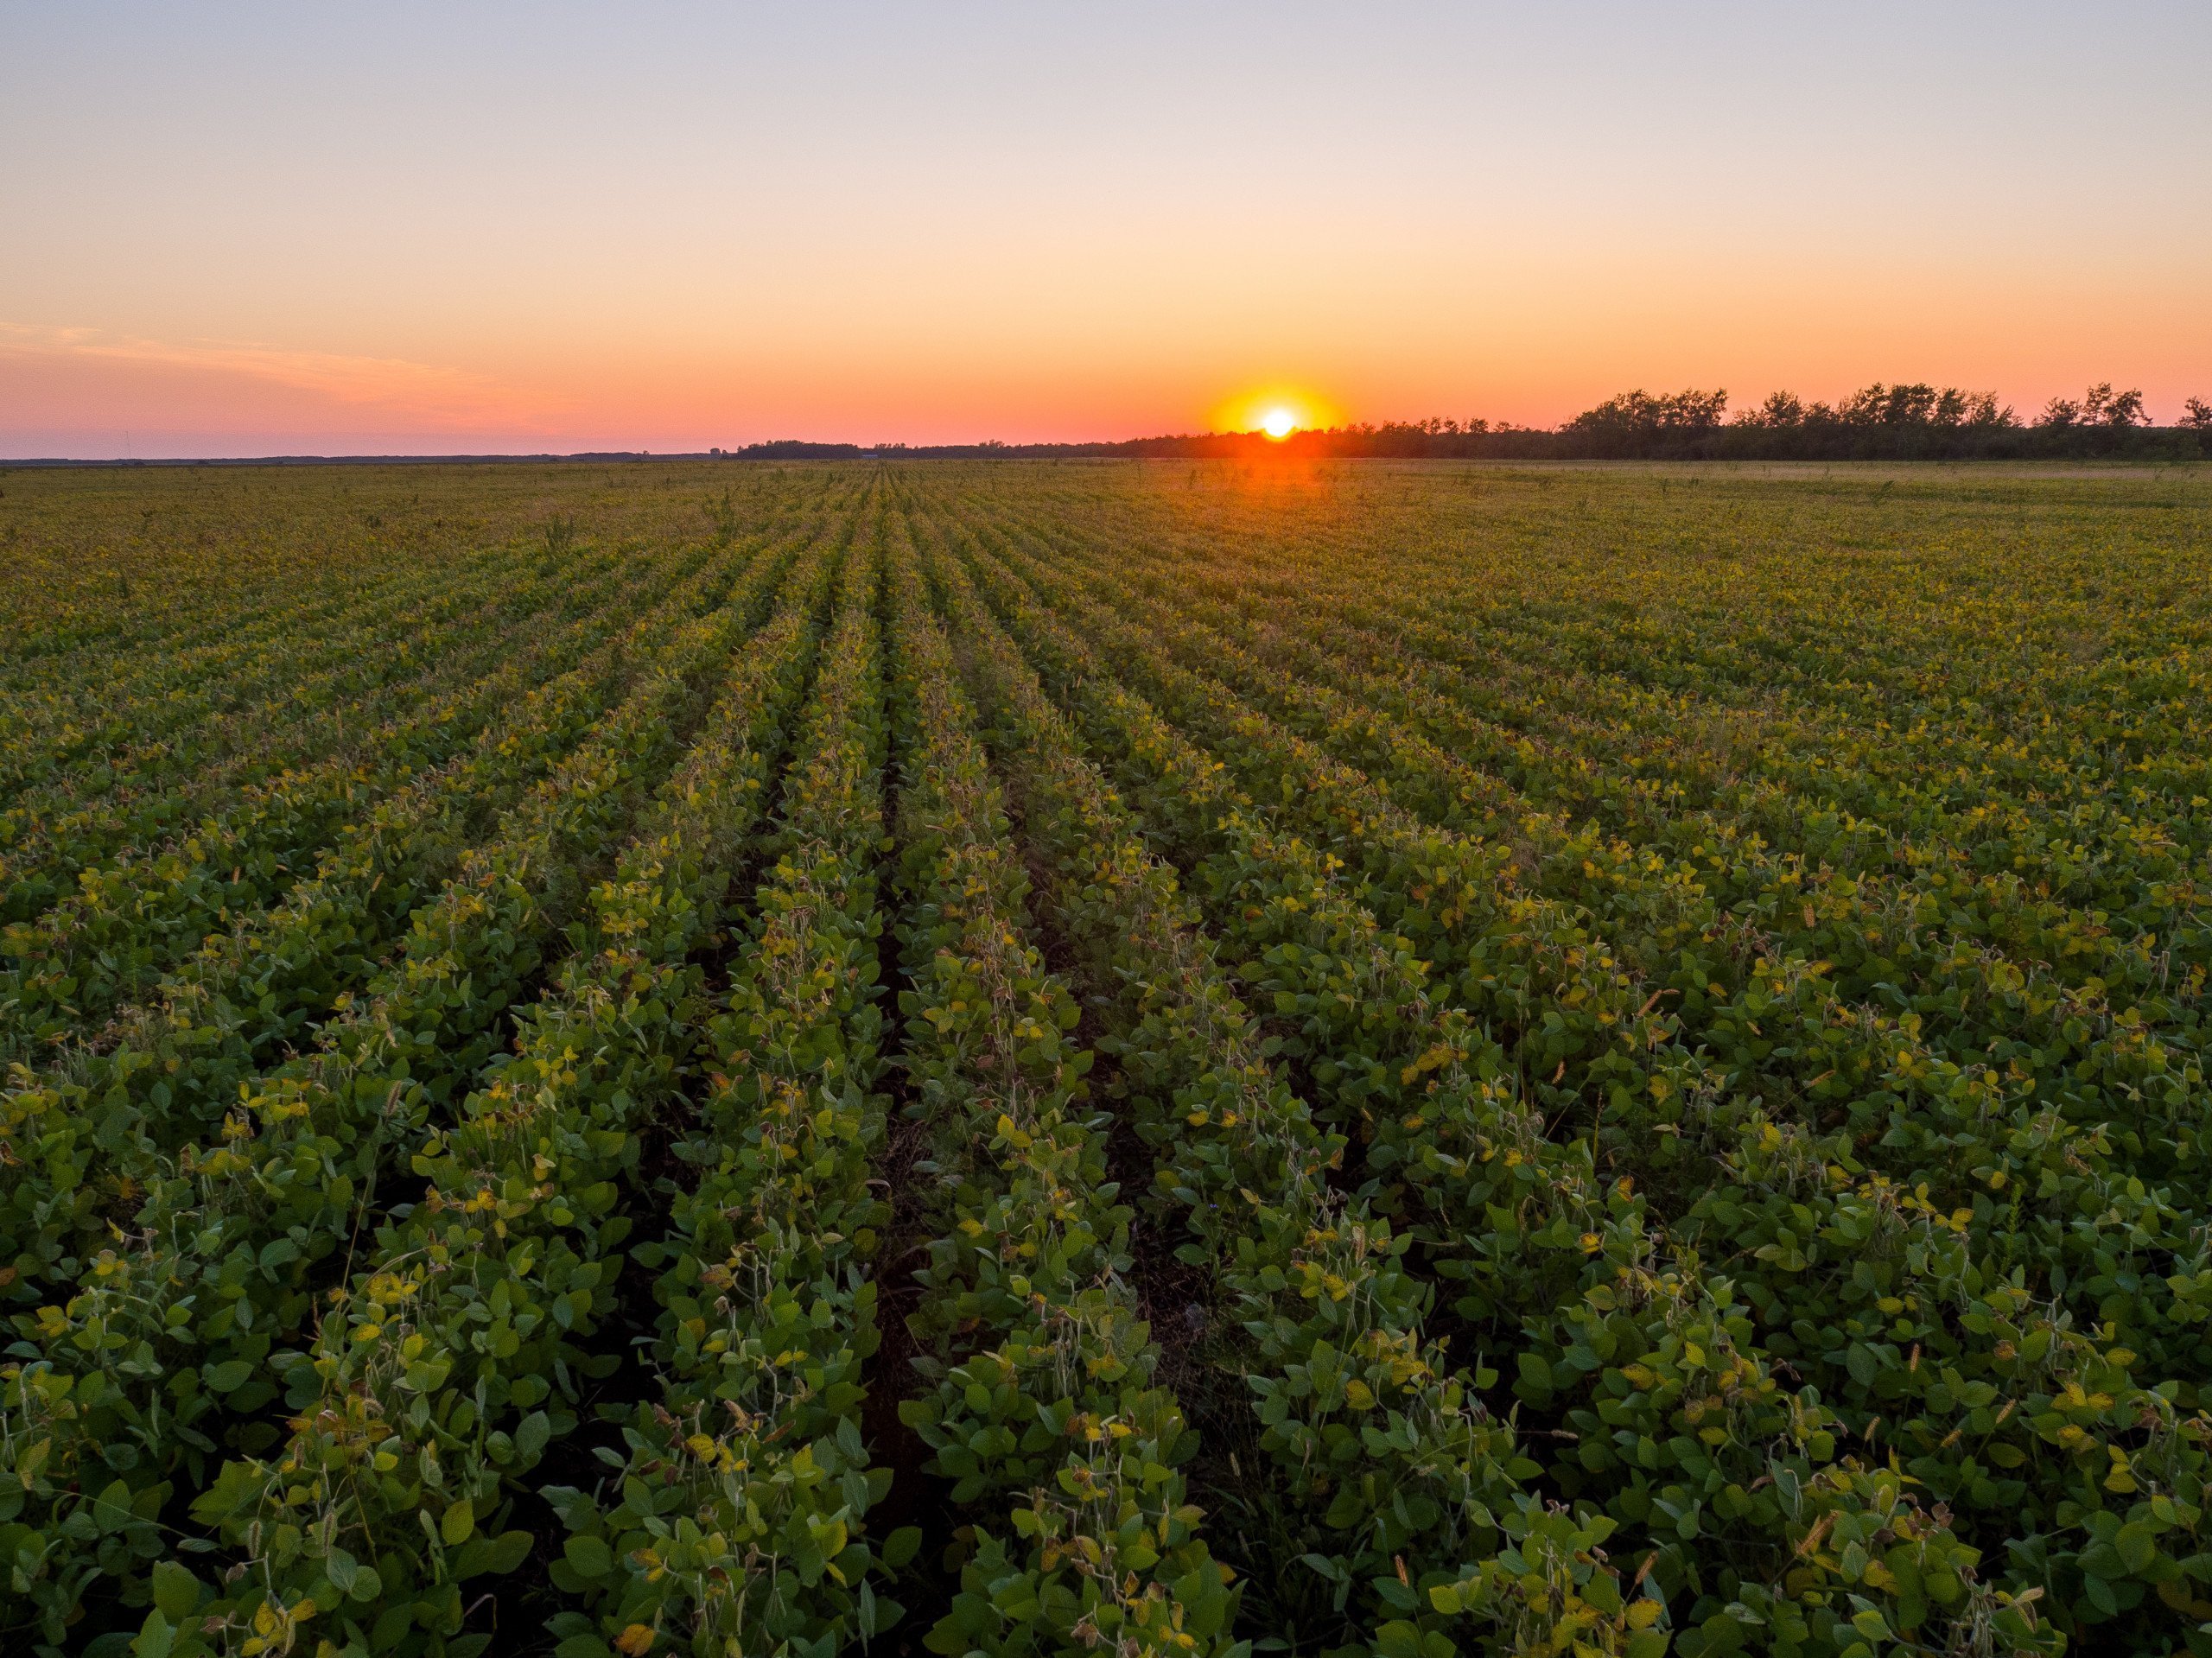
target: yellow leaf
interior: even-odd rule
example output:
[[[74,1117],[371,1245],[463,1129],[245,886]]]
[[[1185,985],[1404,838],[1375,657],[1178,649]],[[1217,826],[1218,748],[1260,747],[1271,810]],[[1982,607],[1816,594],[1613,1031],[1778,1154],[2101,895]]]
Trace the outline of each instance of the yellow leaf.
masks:
[[[652,1648],[656,1633],[649,1626],[634,1623],[626,1627],[615,1639],[614,1645],[627,1658],[641,1658]]]
[[[474,1531],[473,1501],[465,1497],[448,1505],[442,1517],[441,1530],[444,1541],[449,1546],[457,1546],[467,1540]]]

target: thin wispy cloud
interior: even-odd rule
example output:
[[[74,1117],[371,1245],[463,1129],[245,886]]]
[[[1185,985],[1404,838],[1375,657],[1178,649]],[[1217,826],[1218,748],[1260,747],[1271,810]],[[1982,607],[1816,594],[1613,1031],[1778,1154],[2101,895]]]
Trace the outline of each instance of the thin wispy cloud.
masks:
[[[96,328],[0,322],[0,357],[91,359],[241,378],[315,395],[343,406],[405,419],[436,429],[472,430],[492,427],[523,431],[543,429],[550,409],[543,393],[524,394],[474,371],[403,359],[296,349],[253,342],[216,340],[162,340]]]

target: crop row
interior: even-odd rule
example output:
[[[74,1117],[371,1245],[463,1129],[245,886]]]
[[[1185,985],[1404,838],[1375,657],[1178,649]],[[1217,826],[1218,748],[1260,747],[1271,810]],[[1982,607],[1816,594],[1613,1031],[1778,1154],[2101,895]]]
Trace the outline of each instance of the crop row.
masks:
[[[295,1426],[274,1456],[232,1461],[193,1507],[247,1566],[236,1592],[207,1614],[248,1629],[264,1609],[287,1627],[317,1617],[375,1652],[404,1652],[461,1632],[461,1584],[516,1566],[531,1540],[499,1524],[552,1442],[575,1430],[575,1377],[609,1368],[588,1342],[609,1306],[630,1224],[620,1196],[637,1169],[641,1132],[674,1096],[706,1012],[695,954],[721,923],[731,860],[750,835],[810,656],[810,616],[828,565],[818,555],[791,574],[779,613],[746,647],[690,752],[658,790],[658,804],[570,931],[571,954],[556,985],[518,1017],[513,1051],[488,1065],[466,1098],[418,1132],[405,1162],[426,1183],[420,1200],[392,1210],[324,1312],[313,1344],[279,1369]]]
[[[194,810],[220,809],[228,790],[274,777],[286,765],[340,745],[350,718],[356,731],[394,689],[401,698],[424,666],[406,642],[411,627],[459,600],[480,610],[516,577],[476,583],[450,581],[435,585],[421,602],[358,623],[397,623],[384,651],[334,663],[289,641],[271,650],[300,676],[287,687],[286,709],[279,715],[265,702],[215,718],[188,718],[179,743],[156,742],[137,753],[108,749],[95,765],[70,765],[45,783],[17,785],[0,823],[8,920],[26,920],[67,892],[79,869],[93,867],[129,847],[150,845],[189,820]]]
[[[904,778],[899,809],[905,1069],[911,1115],[927,1126],[936,1219],[912,1327],[927,1350],[912,1362],[925,1388],[899,1410],[931,1452],[931,1466],[977,1518],[954,1552],[962,1585],[934,1641],[948,1650],[1071,1651],[1106,1643],[1128,1651],[1222,1651],[1231,1642],[1229,1573],[1210,1556],[1179,1466],[1196,1446],[1175,1395],[1155,1375],[1160,1356],[1128,1280],[1130,1211],[1106,1172],[1106,1119],[1087,1105],[1084,1079],[1092,1057],[1071,1038],[1080,1009],[1068,985],[1047,970],[1026,923],[1028,880],[942,630],[931,614],[912,548],[902,537],[891,563],[895,714]]]
[[[238,1450],[256,1453],[276,1430],[255,1418],[277,1389],[269,1360],[311,1320],[330,1260],[358,1236],[381,1171],[504,1041],[506,1009],[538,971],[546,943],[575,910],[606,842],[657,783],[755,602],[741,600],[665,630],[652,617],[633,630],[635,686],[604,715],[588,701],[559,723],[533,730],[541,757],[515,780],[530,790],[419,910],[410,905],[397,957],[358,988],[340,988],[312,1053],[255,1075],[173,1001],[168,1016],[207,1059],[236,1092],[199,1109],[158,1083],[140,1097],[33,1087],[10,1097],[19,1159],[47,1178],[16,1185],[19,1273],[74,1292],[15,1318],[30,1355],[2,1369],[10,1471],[25,1498],[0,1541],[47,1620],[51,1639],[96,1576],[121,1577],[163,1550],[159,1517],[175,1473],[199,1489],[226,1434]],[[270,954],[314,941],[327,910],[319,902],[286,918]],[[94,1185],[82,1178],[107,1153],[112,1177]],[[97,1241],[112,1210],[124,1229],[105,1248]],[[772,569],[755,578],[756,594],[772,589]],[[150,1052],[142,1069],[166,1069]]]
[[[1593,1141],[1554,1147],[1544,1136],[1544,1119],[1511,1104],[1531,1066],[1510,1067],[1483,1058],[1479,1041],[1468,1052],[1509,1109],[1490,1108],[1491,1123],[1476,1117],[1457,1124],[1434,1106],[1392,1098],[1389,1072],[1402,1066],[1408,1083],[1432,1054],[1458,1054],[1465,1044],[1444,1038],[1441,1020],[1434,1040],[1427,1040],[1417,1025],[1392,1034],[1428,994],[1465,1002],[1495,1017],[1516,1018],[1513,1004],[1489,993],[1501,975],[1489,971],[1429,989],[1425,965],[1414,959],[1407,940],[1394,973],[1386,959],[1370,954],[1365,970],[1330,974],[1341,955],[1291,937],[1275,942],[1249,971],[1273,994],[1281,1012],[1298,1015],[1309,1041],[1318,1035],[1308,1060],[1318,1080],[1341,1087],[1349,1057],[1355,1091],[1344,1095],[1344,1108],[1357,1107],[1373,1141],[1369,1160],[1379,1180],[1414,1187],[1442,1224],[1425,1234],[1437,1273],[1477,1285],[1480,1293],[1461,1299],[1460,1309],[1509,1346],[1526,1343],[1521,1380],[1523,1396],[1553,1408],[1563,1408],[1546,1349],[1562,1354],[1594,1350],[1545,1328],[1574,1321],[1587,1295],[1619,1296],[1621,1286],[1588,1280],[1606,1270],[1632,1280],[1649,1280],[1655,1256],[1679,1250],[1738,1194],[1723,1185],[1709,1204],[1669,1234],[1655,1233],[1639,1196],[1626,1201],[1618,1185],[1610,1196],[1594,1175]],[[1970,1396],[1985,1388],[1994,1404],[1998,1388],[2018,1394],[2007,1410],[1988,1411],[1977,1400],[1967,1408],[2000,1417],[2028,1406],[2004,1452],[2024,1459],[2034,1452],[2019,1449],[2017,1437],[2024,1432],[2030,1445],[2074,1430],[2065,1450],[2094,1453],[2102,1470],[2105,1448],[2124,1449],[2126,1426],[2157,1406],[2157,1395],[2136,1388],[2112,1395],[2113,1345],[2084,1350],[2077,1339],[2058,1344],[2075,1356],[2058,1379],[2020,1375],[2002,1356],[2039,1326],[2045,1331],[2032,1344],[2040,1350],[2065,1334],[2069,1321],[2030,1318],[2027,1330],[2018,1326],[2027,1305],[2009,1299],[2001,1274],[1978,1262],[1966,1267],[1963,1286],[1981,1286],[1968,1321],[1980,1325],[1980,1340],[1969,1336],[1966,1347],[1981,1356],[1955,1369],[1951,1382],[1941,1382],[1933,1364],[1913,1393],[1936,1389],[1931,1409],[1944,1413],[1958,1407],[1945,1403],[1962,1388]],[[2099,1594],[2113,1591],[2110,1598],[2139,1604],[2145,1590],[2162,1580],[2176,1594],[2195,1560],[2188,1498],[2194,1491],[2196,1453],[2184,1451],[2179,1465],[2165,1458],[2161,1483],[2170,1490],[2177,1476],[2184,1499],[2172,1553],[2157,1549],[2134,1570],[2120,1571],[2092,1552],[2101,1526],[2134,1523],[2138,1516],[2124,1509],[2107,1521],[2069,1498],[2035,1516],[2080,1534],[2082,1547],[2062,1549],[2061,1580],[2077,1569],[2083,1610],[2095,1616]],[[1634,1034],[1632,1014],[1652,1011],[1632,1002],[1606,1018],[1602,976],[1585,995],[1535,996],[1516,1020],[1527,1030],[1560,1032],[1563,1022],[1590,1016],[1585,1004],[1595,1002],[1596,1032],[1611,1026],[1628,1040],[1616,1044],[1620,1066],[1639,1084],[1656,1079],[1665,1089],[1696,1082],[1695,1057],[1676,1051],[1671,1058],[1652,1048],[1673,1046],[1658,1024]],[[1450,872],[1451,838],[1431,841],[1427,867],[1405,861],[1419,848],[1411,824],[1394,828],[1387,801],[1370,798],[1361,837],[1386,848],[1398,842],[1397,865],[1362,883],[1359,896],[1396,910],[1395,920],[1410,910],[1436,913],[1435,890]],[[1965,1424],[1923,1417],[1906,1421],[1899,1437],[1928,1451],[1912,1466],[1921,1477],[1940,1472],[1945,1495],[1980,1490],[1991,1507],[2018,1521],[2017,1501],[2023,1486],[2047,1482],[1993,1482],[1986,1461],[1977,1466],[1973,1449],[1959,1450]],[[1847,1413],[1850,1426],[1878,1421],[1885,1412],[1853,1374],[1870,1360],[1877,1371],[1886,1370],[1893,1351],[1899,1371],[1920,1378],[1919,1359],[1882,1338],[1895,1333],[1871,1320],[1848,1344],[1823,1344],[1825,1352],[1806,1353],[1783,1337],[1792,1366],[1802,1370],[1822,1360],[1824,1394],[1847,1401],[1855,1393],[1868,1402]],[[1295,744],[1261,741],[1266,727],[1250,721],[1236,728],[1234,757],[1247,771],[1273,770],[1265,794],[1292,804],[1327,800],[1331,785],[1325,758],[1307,752],[1304,770],[1281,771],[1300,757]],[[1841,1211],[1859,1210],[1860,1219],[1838,1227],[1838,1243],[1864,1242],[1868,1225],[1878,1229],[1885,1209],[1910,1223],[1913,1191],[1849,1176],[1846,1163],[1824,1167],[1815,1157],[1812,1167],[1826,1184],[1841,1184],[1846,1190],[1830,1194]],[[1218,825],[1208,825],[1197,783],[1217,763],[1194,754],[1192,764],[1142,798],[1148,810],[1203,848],[1206,837],[1219,846]],[[1218,921],[1225,935],[1234,938],[1245,915],[1258,912],[1252,869],[1216,861],[1208,873],[1225,886]],[[1298,893],[1298,909],[1318,917],[1333,872],[1317,857],[1308,875],[1314,898]],[[1141,644],[1126,630],[1116,634],[1103,618],[1086,617],[1116,643],[1117,668],[1137,663]],[[1145,757],[1144,743],[1125,724],[1122,729],[1102,728],[1101,740],[1109,752]],[[1607,1464],[1586,1455],[1566,1464],[1569,1489],[1586,1489],[1590,1473],[1604,1473]],[[1802,1287],[1801,1306],[1834,1305],[1832,1282],[1818,1276]],[[1753,1150],[1775,1127],[1770,1120],[1744,1121],[1739,1109],[1736,1126]],[[1648,1088],[1613,1088],[1604,1103],[1631,1111]],[[1647,1522],[1649,1502],[1632,1496],[1614,1505],[1630,1521]],[[2075,1392],[2097,1401],[2081,1420],[2067,1417],[2063,1399]],[[1783,1305],[1772,1302],[1758,1309],[1768,1324],[1802,1324],[1802,1315],[1778,1316]],[[2186,1447],[2192,1432],[2185,1417],[2177,1423],[2177,1437]],[[1724,1283],[1712,1292],[1716,1305],[1726,1306],[1732,1290]],[[1887,1285],[1876,1284],[1868,1300],[1891,1302]],[[2077,1566],[2083,1557],[2107,1568],[2106,1576]],[[1575,951],[1569,947],[1554,956],[1554,963],[1573,964]],[[1421,949],[1451,943],[1432,931]],[[1605,963],[1599,949],[1585,956],[1591,965]],[[1931,1315],[1939,1303],[1931,1294],[1920,1304]],[[1657,1063],[1636,1058],[1638,1049],[1653,1051]],[[1669,1563],[1662,1555],[1653,1569],[1663,1572]],[[1471,895],[1479,889],[1471,879],[1462,885]],[[1691,1299],[1703,1298],[1692,1277]],[[1384,1045],[1375,1047],[1378,1020]],[[1478,1169],[1490,1178],[1468,1182]],[[1895,1397],[1893,1382],[1879,1390]],[[1590,1464],[1574,1474],[1575,1460]],[[1482,1166],[1502,1161],[1503,1171]],[[1681,1492],[1667,1498],[1680,1506]],[[1532,1210],[1529,1196],[1543,1200]]]
[[[591,596],[613,605],[588,612],[589,622],[558,632],[553,651],[528,657],[512,652],[513,640],[487,628],[483,656],[450,636],[436,640],[454,683],[429,683],[390,718],[369,722],[353,744],[313,765],[232,791],[222,807],[161,850],[84,871],[76,891],[31,921],[14,924],[3,935],[8,967],[0,972],[0,1032],[15,1054],[38,1062],[52,1041],[86,1026],[95,1028],[230,918],[251,915],[282,896],[296,873],[312,870],[317,854],[337,830],[423,772],[442,765],[476,737],[518,691],[531,689],[526,671],[560,671],[611,629],[613,606],[654,601],[653,591],[601,585]]]
[[[2058,1260],[2108,1317],[2113,1275],[2159,1248],[2190,1253],[2186,1225],[2141,1178],[2196,1162],[2191,1102],[2202,1075],[2186,1047],[2177,1052],[2136,1010],[2099,1030],[2079,1000],[2053,1005],[1999,962],[1963,960],[1985,970],[1974,1039],[1942,1035],[1935,1007],[1853,1006],[1827,963],[1810,960],[1788,937],[1798,905],[1787,892],[1767,901],[1791,919],[1745,972],[1731,918],[1688,880],[1588,837],[1548,848],[1543,823],[1522,819],[1519,837],[1551,870],[1575,872],[1541,897],[1556,904],[1591,899],[1601,944],[1624,958],[1638,983],[1674,1001],[1675,1034],[1727,1064],[1721,1083],[1808,1097],[1815,1108],[1850,1100],[1853,1137],[1876,1163],[1908,1184],[1932,1180],[1942,1202],[1972,1202],[1990,1186],[2033,1191],[2034,1172],[1989,1167],[1985,1136],[1942,1132],[1946,1121],[2004,1109],[2016,1128],[2063,1145],[2069,1162],[2046,1156],[2044,1201],[2011,1220],[2039,1234],[2005,1248]],[[1465,765],[1370,713],[1327,702],[1326,695],[1295,687],[1278,693],[1325,710],[1306,724],[1339,752],[1351,747],[1412,798],[1434,804]],[[2186,1375],[2196,1369],[2197,1318],[2160,1282],[2144,1285],[2123,1333],[2164,1370]],[[1356,774],[1300,798],[1314,823],[1369,858],[1395,808]],[[1249,759],[1259,747],[1250,711],[1185,673],[1181,708],[1233,736],[1236,753]],[[2151,1229],[2116,1261],[2112,1241],[2069,1234],[2068,1220],[2108,1212],[2116,1198]],[[1397,900],[1407,883],[1384,870],[1381,901]],[[2098,1121],[2122,1114],[2120,1133],[2100,1149]],[[1570,1000],[1604,1018],[1603,999],[1576,995]],[[2104,1172],[2116,1151],[2133,1172]],[[1465,821],[1446,803],[1434,812],[1447,823]],[[1839,933],[1857,932],[1837,899]],[[1536,1052],[1531,1070],[1550,1064],[1552,1054]]]
[[[1586,1275],[1593,1294],[1658,1302],[1676,1318],[1721,1326],[1727,1304],[1701,1305],[1697,1286],[1650,1273],[1648,1252],[1628,1248],[1635,1265],[1614,1275],[1584,1227],[1605,1225],[1641,1244],[1641,1205],[1592,1178],[1586,1145],[1553,1146],[1489,1064],[1481,1034],[1438,997],[1407,939],[1387,933],[1342,888],[1325,853],[1270,834],[1212,762],[1084,662],[1081,645],[1063,634],[1052,642],[1096,718],[1109,750],[1134,757],[1125,777],[1147,823],[1179,842],[1217,848],[1193,875],[1225,943],[1243,958],[1240,976],[1276,1018],[1278,1049],[1300,1060],[1334,1114],[1364,1140],[1374,1194],[1410,1185],[1425,1267],[1506,1286],[1521,1308],[1538,1313]],[[1567,1627],[1610,1621],[1624,1648],[1641,1635],[1619,1598],[1582,1573],[1560,1584],[1452,1558],[1457,1533],[1482,1535],[1503,1509],[1527,1529],[1547,1513],[1534,1491],[1509,1507],[1497,1472],[1474,1466],[1463,1474],[1459,1513],[1432,1504],[1458,1524],[1437,1525],[1441,1551],[1394,1550],[1412,1581],[1389,1573],[1360,1585],[1380,1599],[1369,1628],[1379,1648],[1400,1652],[1431,1635],[1440,1603],[1419,1595],[1446,1587],[1452,1612],[1478,1612],[1530,1639],[1555,1617]],[[1784,1514],[1778,1491],[1736,1516],[1786,1560],[1790,1522],[1802,1539],[1831,1508],[1846,1515],[1897,1501],[1858,1464],[1833,1465],[1836,1441],[1814,1394],[1770,1411],[1798,1501]],[[1633,1502],[1552,1514],[1533,1535],[1572,1555],[1623,1527],[1617,1547],[1645,1541]],[[1844,1590],[1872,1586],[1838,1572],[1796,1586],[1809,1650],[1834,1649]],[[1681,1559],[1651,1553],[1636,1579],[1679,1593]],[[1766,1586],[1740,1560],[1722,1582],[1690,1587],[1757,1598]],[[1639,1351],[1713,1331],[1670,1331],[1662,1318],[1634,1335]],[[1756,1366],[1724,1379],[1758,1398],[1777,1388]],[[1516,1345],[1510,1321],[1490,1318],[1474,1327],[1501,1349]],[[1480,1362],[1451,1379],[1477,1394],[1488,1384]],[[1730,1482],[1706,1459],[1694,1477],[1723,1490]],[[1368,1487],[1340,1512],[1363,1516],[1377,1487]],[[1496,1462],[1526,1478],[1535,1464]],[[1419,1226],[1424,1209],[1444,1224]]]
[[[880,546],[870,537],[853,552],[783,791],[782,806],[726,989],[705,1032],[703,1096],[680,1153],[692,1177],[672,1193],[665,1236],[636,1248],[659,1309],[647,1398],[622,1420],[621,1447],[600,1446],[613,1490],[549,1491],[569,1532],[551,1578],[578,1607],[554,1619],[565,1658],[642,1650],[657,1641],[706,1657],[731,1650],[836,1649],[887,1629],[900,1614],[878,1580],[912,1553],[915,1538],[871,1539],[867,1515],[886,1494],[891,1473],[873,1462],[860,1428],[865,1367],[878,1348],[873,1267],[888,1209],[874,1176],[885,1133],[878,955],[886,729],[879,618]]]

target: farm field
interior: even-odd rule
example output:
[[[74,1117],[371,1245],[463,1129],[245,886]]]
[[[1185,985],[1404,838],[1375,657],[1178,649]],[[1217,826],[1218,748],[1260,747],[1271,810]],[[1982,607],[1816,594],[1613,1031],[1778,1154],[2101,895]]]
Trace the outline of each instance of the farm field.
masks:
[[[1112,1653],[1783,1655],[2212,1653],[2212,472],[2168,470],[873,462],[5,470],[0,507],[0,1651],[111,1655]]]

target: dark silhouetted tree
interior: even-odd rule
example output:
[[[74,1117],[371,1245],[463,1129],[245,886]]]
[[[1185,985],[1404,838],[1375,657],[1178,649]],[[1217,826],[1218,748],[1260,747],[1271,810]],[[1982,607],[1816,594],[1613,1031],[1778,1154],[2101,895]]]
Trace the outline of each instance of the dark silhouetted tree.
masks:
[[[2047,404],[2038,426],[2062,430],[2075,427],[2121,429],[2149,424],[2142,392],[2137,388],[2116,393],[2111,383],[2107,382],[2088,387],[2081,401],[2054,397]]]

